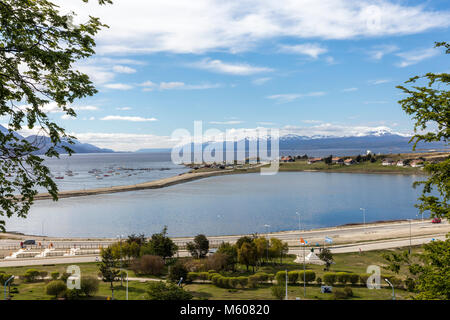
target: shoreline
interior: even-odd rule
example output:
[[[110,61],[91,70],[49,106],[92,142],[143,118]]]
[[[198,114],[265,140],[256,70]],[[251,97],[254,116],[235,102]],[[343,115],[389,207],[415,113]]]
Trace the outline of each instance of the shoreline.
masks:
[[[58,191],[58,199],[67,198],[88,196],[92,195],[109,194],[124,192],[137,191],[149,189],[158,189],[183,183],[210,177],[231,174],[239,174],[258,173],[260,168],[261,168],[267,165],[258,166],[246,169],[235,169],[229,170],[225,169],[218,171],[200,171],[183,173],[175,176],[156,180],[132,185],[124,185],[78,190]],[[305,169],[301,170],[293,168],[291,169],[283,168],[277,172],[313,172],[336,173],[367,174],[382,174],[417,175],[427,175],[422,172],[382,171],[358,170],[353,171],[349,170],[329,169],[325,170],[317,169]],[[48,193],[40,193],[35,196],[34,200],[51,200],[52,196]]]

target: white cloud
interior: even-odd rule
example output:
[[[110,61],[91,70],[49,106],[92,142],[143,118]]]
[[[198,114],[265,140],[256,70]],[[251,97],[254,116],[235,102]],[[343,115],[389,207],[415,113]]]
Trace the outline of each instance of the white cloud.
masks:
[[[399,48],[395,45],[380,45],[372,47],[372,49],[367,52],[370,58],[374,60],[380,60],[386,55],[394,52],[398,50]]]
[[[327,52],[328,50],[324,47],[317,43],[304,43],[306,44],[290,45],[284,45],[280,46],[280,51],[288,53],[292,53],[306,55],[314,59],[317,59],[319,55]]]
[[[322,96],[326,94],[325,92],[320,91],[318,92],[312,92],[304,94],[278,94],[265,97],[269,99],[276,100],[278,104],[279,103],[286,103],[291,102],[300,98],[307,97],[315,97]]]
[[[122,121],[141,122],[150,122],[157,121],[157,119],[155,118],[146,118],[135,116],[123,116],[113,115],[109,115],[100,119],[100,120],[105,121]]]
[[[182,87],[186,85],[182,82],[161,82],[160,84],[160,88],[161,90],[172,89]]]
[[[207,83],[199,84],[186,84],[183,82],[178,81],[168,82],[155,83],[151,81],[147,81],[145,82],[140,84],[139,86],[143,87],[143,91],[152,91],[156,89],[163,90],[181,89],[182,90],[203,90],[207,89],[218,88],[222,86],[219,84],[211,84]]]
[[[227,74],[238,75],[250,75],[260,73],[274,71],[271,68],[254,66],[244,63],[230,63],[224,62],[220,60],[214,60],[207,58],[200,61],[190,65],[197,68],[214,72]]]
[[[277,0],[198,0],[194,1],[176,0],[171,1],[161,0],[146,1],[138,0],[115,0],[113,5],[100,6],[94,1],[82,6],[78,0],[56,0],[66,11],[71,10],[79,13],[74,22],[87,19],[88,14],[98,17],[111,28],[102,30],[98,37],[98,52],[103,53],[147,53],[154,52],[199,53],[221,50],[236,52],[246,50],[263,41],[279,37],[294,37],[298,39],[349,39],[420,33],[438,27],[446,27],[450,25],[450,15],[448,11],[428,9],[426,4],[410,5],[406,2],[387,0],[372,1],[368,0],[358,1],[334,0],[321,1],[311,0],[286,0],[281,3]]]
[[[116,110],[123,111],[127,111],[133,109],[130,107],[117,107]]]
[[[237,120],[231,120],[229,121],[212,121],[208,122],[211,124],[222,125],[234,125],[243,123],[243,121]]]
[[[377,85],[391,82],[393,80],[387,79],[380,79],[376,80],[371,80],[367,81],[370,83],[368,84]]]
[[[126,66],[119,65],[115,65],[114,67],[113,65],[113,70],[118,73],[131,74],[138,72],[134,69]]]
[[[252,83],[255,85],[262,85],[271,80],[271,78],[269,77],[262,77],[264,78],[259,78],[252,80]]]
[[[119,90],[123,90],[123,91],[132,89],[134,87],[132,86],[127,84],[119,83],[107,83],[109,84],[104,84],[103,87],[108,89]]]
[[[435,48],[429,48],[427,49],[420,49],[407,52],[398,53],[397,56],[398,56],[403,59],[402,60],[401,62],[397,64],[397,66],[402,67],[406,67],[411,65],[416,64],[423,60],[430,58],[439,54],[441,52]]]
[[[118,151],[135,151],[142,148],[171,148],[182,140],[175,140],[168,136],[161,136],[150,134],[116,133],[75,133],[73,132],[69,134],[76,136],[80,142],[90,143],[103,148],[109,148]],[[345,125],[339,125],[331,123],[322,123],[309,126],[300,126],[288,125],[280,128],[280,136],[291,134],[315,138],[319,136],[334,137],[359,136],[387,133],[396,134],[406,136],[411,135],[394,131],[390,127],[384,126],[375,126],[359,125],[355,126]],[[230,133],[228,136],[236,137],[239,139],[258,137],[258,132],[266,127],[258,127],[254,128],[231,128],[226,131]],[[221,138],[216,134],[215,136],[203,136],[204,141],[214,141]]]
[[[350,87],[352,88],[346,88],[341,91],[345,92],[353,92],[358,90],[358,88],[354,87]]]

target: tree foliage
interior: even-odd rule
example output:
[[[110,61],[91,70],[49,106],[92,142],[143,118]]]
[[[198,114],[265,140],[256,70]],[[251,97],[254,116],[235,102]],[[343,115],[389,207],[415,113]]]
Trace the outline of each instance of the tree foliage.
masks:
[[[167,235],[167,227],[166,225],[160,233],[156,233],[152,235],[150,240],[146,244],[141,247],[141,256],[146,254],[151,255],[156,255],[161,257],[165,260],[167,257],[171,257],[178,251],[178,247]]]
[[[171,283],[165,283],[161,281],[159,282],[151,282],[148,284],[147,295],[147,300],[190,300],[193,298],[192,294],[186,291],[175,284]]]
[[[44,154],[49,157],[59,157],[58,148],[63,140],[73,144],[74,137],[67,135],[64,129],[50,118],[46,106],[50,103],[55,104],[60,111],[71,116],[77,116],[71,105],[75,100],[94,95],[96,91],[88,76],[78,71],[74,66],[77,61],[93,56],[95,44],[94,37],[101,28],[105,27],[98,18],[90,17],[87,22],[77,25],[72,23],[75,13],[61,14],[58,7],[49,0],[0,0],[0,117],[9,118],[8,130],[0,130],[0,216],[10,217],[15,214],[25,218],[39,187],[46,188],[56,201],[58,189],[41,157],[34,154],[38,147],[35,143],[21,139],[15,132],[25,128],[33,129],[50,138],[52,145]],[[5,231],[5,221],[0,220],[0,230]],[[111,0],[98,0],[100,4],[111,3]],[[62,147],[70,155],[73,151],[67,147]]]
[[[187,249],[193,257],[198,258],[204,258],[207,254],[209,250],[209,241],[205,235],[201,234],[195,236],[193,242],[188,242],[187,245]]]
[[[450,74],[446,73],[434,74],[436,73],[428,73],[422,76],[414,76],[404,83],[410,86],[397,86],[408,96],[399,101],[404,111],[411,116],[415,122],[414,128],[415,134],[409,142],[414,142],[413,150],[415,150],[418,143],[422,141],[426,142],[441,141],[447,144],[450,136],[450,130],[449,126],[450,118],[450,91],[447,89],[450,82]],[[423,192],[419,199],[420,203],[415,206],[421,211],[419,212],[430,211],[432,217],[445,217],[450,218],[450,208],[448,202],[450,199],[450,156],[446,160],[439,163],[427,163],[424,167],[424,171],[429,174],[428,180],[416,182],[413,186],[423,185]],[[445,42],[438,42],[435,47],[446,47],[446,54],[450,54],[450,44]],[[434,190],[438,193],[439,197],[430,195]],[[419,86],[418,82],[425,82]],[[424,131],[431,128],[431,131]]]

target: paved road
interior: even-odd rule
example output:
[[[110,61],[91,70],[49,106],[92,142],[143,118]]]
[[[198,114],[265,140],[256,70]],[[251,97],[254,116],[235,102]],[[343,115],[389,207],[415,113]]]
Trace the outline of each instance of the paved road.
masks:
[[[343,253],[365,251],[388,249],[403,247],[408,247],[410,244],[410,238],[404,238],[402,239],[376,241],[354,244],[330,246],[330,248],[333,253]],[[25,266],[49,264],[73,264],[98,261],[96,256],[79,256],[77,257],[64,257],[52,258],[5,260],[0,260],[0,267],[8,267]],[[428,243],[434,238],[436,240],[445,240],[445,235],[438,236],[430,236],[411,238],[411,244],[412,246]],[[297,247],[293,248],[290,248],[289,253],[302,255],[304,249]],[[184,250],[179,252],[180,257],[188,256],[189,255],[187,251]]]
[[[409,236],[410,226],[409,222],[394,222],[351,226],[347,226],[301,231],[291,231],[274,233],[270,233],[268,237],[275,237],[281,240],[289,242],[290,245],[294,245],[299,240],[300,236],[313,242],[318,242],[322,244],[325,236],[332,237],[337,242],[345,242],[344,239],[350,240],[356,237],[366,240],[376,240],[382,238],[388,238],[405,237]],[[55,248],[83,247],[90,248],[96,248],[107,245],[118,240],[116,239],[96,239],[92,240],[86,239],[81,239],[65,240],[48,238],[44,239],[37,237],[28,236],[27,239],[35,239],[40,242],[44,247],[52,243]],[[450,232],[450,224],[445,220],[440,224],[433,224],[428,220],[421,221],[416,220],[411,223],[411,232],[412,236],[418,236],[428,234],[442,234]],[[223,242],[234,242],[243,235],[234,235],[232,236],[208,236],[211,246],[216,246]],[[19,249],[20,240],[16,239],[0,239],[0,250],[11,250],[15,248]],[[192,241],[192,237],[177,237],[172,239],[179,245],[183,245],[187,242]]]

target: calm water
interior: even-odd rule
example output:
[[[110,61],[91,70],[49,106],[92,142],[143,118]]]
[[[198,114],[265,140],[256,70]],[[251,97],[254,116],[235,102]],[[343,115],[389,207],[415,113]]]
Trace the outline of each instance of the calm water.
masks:
[[[420,191],[412,188],[413,181],[422,179],[420,177],[396,175],[302,172],[294,173],[284,172],[273,176],[262,176],[258,174],[247,174],[213,177],[160,189],[67,199],[63,199],[55,203],[51,201],[37,201],[26,220],[15,218],[7,221],[7,230],[34,234],[45,234],[51,236],[67,236],[114,237],[121,234],[143,233],[147,235],[160,231],[163,226],[167,224],[170,235],[177,236],[194,235],[200,233],[211,235],[238,234],[264,231],[264,224],[271,224],[271,231],[277,231],[297,229],[298,221],[295,211],[303,211],[303,222],[306,228],[333,226],[347,223],[362,222],[362,214],[359,208],[366,208],[366,221],[415,218],[418,210],[413,207]]]
[[[48,159],[44,162],[50,169],[54,177],[61,176],[65,178],[56,180],[59,190],[76,190],[90,188],[107,187],[119,185],[129,185],[151,181],[177,175],[189,171],[183,166],[177,165],[172,163],[169,153],[113,153],[109,154],[75,154],[69,157],[68,155],[61,155],[60,159],[54,158]],[[72,176],[68,176],[68,171],[72,171]],[[98,170],[94,173],[90,172],[94,169]],[[40,189],[41,193],[46,190]]]

